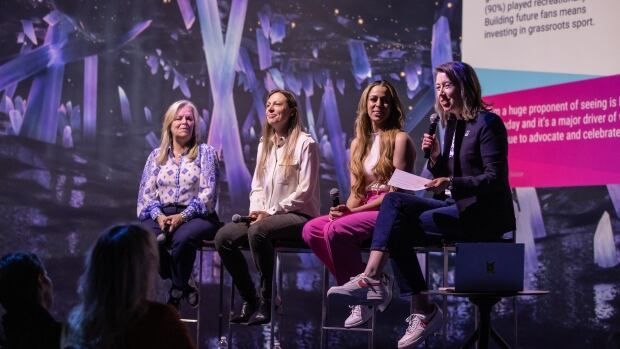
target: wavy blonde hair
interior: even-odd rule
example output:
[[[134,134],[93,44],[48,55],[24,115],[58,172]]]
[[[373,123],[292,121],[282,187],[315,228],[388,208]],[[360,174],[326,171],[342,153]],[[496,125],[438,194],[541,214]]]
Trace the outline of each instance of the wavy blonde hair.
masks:
[[[469,64],[459,61],[443,63],[435,68],[435,80],[438,73],[444,73],[455,87],[459,93],[462,106],[462,118],[466,120],[474,120],[480,111],[490,111],[490,105],[483,100],[481,96],[481,86],[475,70]],[[439,99],[435,97],[435,111],[440,115],[442,122],[445,126],[448,117],[439,103]]]
[[[294,153],[296,144],[300,134],[302,133],[302,122],[298,111],[297,102],[294,95],[289,91],[281,89],[274,89],[268,93],[267,100],[276,93],[280,93],[286,98],[287,104],[291,112],[289,119],[287,131],[286,142],[284,146],[284,152],[283,165],[290,165],[294,160]],[[267,160],[267,158],[274,144],[275,129],[265,121],[262,130],[262,140],[260,145],[262,148],[262,153],[260,159],[257,159],[257,165],[258,177],[262,180],[264,173],[263,169]],[[290,166],[286,166],[285,176],[289,176]]]
[[[367,110],[369,94],[372,89],[377,86],[381,86],[386,87],[390,103],[390,113],[382,126],[382,131],[380,137],[380,155],[378,160],[373,169],[373,173],[379,183],[386,183],[389,179],[394,171],[393,158],[396,135],[400,132],[403,126],[404,120],[403,108],[395,88],[389,82],[381,79],[370,84],[363,91],[358,104],[357,114],[355,122],[355,140],[358,144],[351,155],[350,166],[350,170],[355,180],[355,184],[352,184],[352,191],[359,199],[365,196],[366,188],[369,183],[365,183],[364,168],[363,161],[368,154],[372,144],[372,124]]]
[[[172,104],[165,113],[161,131],[161,139],[159,148],[160,150],[156,160],[157,164],[162,165],[166,162],[168,155],[168,149],[171,145],[172,139],[171,125],[179,111],[188,105],[192,110],[194,118],[194,125],[191,138],[188,144],[190,148],[188,154],[189,161],[193,161],[197,157],[199,145],[202,139],[202,133],[200,127],[200,116],[195,105],[190,100],[179,100]]]

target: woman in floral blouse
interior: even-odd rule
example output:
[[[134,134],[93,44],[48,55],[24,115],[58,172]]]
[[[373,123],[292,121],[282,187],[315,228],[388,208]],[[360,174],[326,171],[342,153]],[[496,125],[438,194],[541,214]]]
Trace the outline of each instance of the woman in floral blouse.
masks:
[[[160,146],[150,153],[143,172],[138,196],[137,215],[142,222],[157,234],[160,242],[160,274],[163,278],[172,280],[168,303],[178,306],[182,297],[194,308],[198,303],[198,293],[195,287],[188,284],[195,258],[196,252],[201,240],[212,238],[220,225],[215,209],[217,196],[218,160],[215,149],[211,146],[200,143],[201,136],[197,109],[190,101],[180,100],[170,106],[165,115],[162,128]]]

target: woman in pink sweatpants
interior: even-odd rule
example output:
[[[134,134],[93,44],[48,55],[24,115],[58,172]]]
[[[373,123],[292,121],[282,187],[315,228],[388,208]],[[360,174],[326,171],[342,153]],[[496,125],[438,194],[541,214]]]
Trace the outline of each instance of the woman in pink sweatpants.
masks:
[[[302,235],[304,240],[335,277],[339,286],[364,271],[360,248],[363,242],[370,239],[383,197],[390,189],[387,183],[395,169],[411,172],[415,158],[415,151],[411,140],[406,132],[401,131],[404,118],[403,109],[395,89],[388,81],[374,81],[364,89],[359,101],[355,126],[355,137],[351,144],[350,172],[351,176],[351,190],[346,204],[330,208],[330,214],[313,219],[305,224]],[[351,315],[345,320],[345,327],[354,327],[365,323],[372,315],[370,308],[364,305],[352,306]],[[381,282],[388,283],[391,290],[391,281],[386,276]],[[385,309],[380,305],[379,310]]]

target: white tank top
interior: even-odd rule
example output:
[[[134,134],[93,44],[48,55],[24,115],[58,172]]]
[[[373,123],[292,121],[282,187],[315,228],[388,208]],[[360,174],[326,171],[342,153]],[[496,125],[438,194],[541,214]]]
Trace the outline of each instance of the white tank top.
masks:
[[[380,183],[376,182],[376,178],[373,172],[373,169],[379,159],[381,142],[379,133],[374,133],[370,136],[372,137],[372,144],[369,152],[363,162],[364,174],[366,186],[366,191],[389,191],[389,186],[384,183]]]

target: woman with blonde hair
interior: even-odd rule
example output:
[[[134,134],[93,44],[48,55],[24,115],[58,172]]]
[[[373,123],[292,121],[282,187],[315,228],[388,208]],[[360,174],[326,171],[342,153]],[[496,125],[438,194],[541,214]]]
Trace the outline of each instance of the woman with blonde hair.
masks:
[[[172,104],[165,114],[162,127],[160,146],[151,152],[146,163],[139,188],[137,211],[138,218],[157,235],[160,242],[160,274],[162,278],[172,280],[168,303],[178,307],[182,297],[193,307],[198,306],[198,290],[187,282],[190,278],[197,250],[202,240],[211,239],[221,224],[215,211],[217,196],[218,168],[218,158],[214,148],[201,142],[201,132],[198,113],[194,104],[186,100],[181,100]]]
[[[411,172],[413,168],[415,153],[412,142],[407,133],[402,131],[404,117],[401,104],[395,88],[388,81],[375,81],[367,86],[360,97],[355,124],[355,137],[351,144],[350,172],[351,176],[351,190],[346,204],[330,208],[330,214],[313,219],[304,226],[302,237],[335,277],[338,285],[344,284],[352,277],[361,273],[364,269],[360,251],[361,244],[371,238],[380,205],[385,194],[391,190],[387,183],[395,169]],[[357,305],[352,307],[351,315],[345,320],[345,327],[354,327],[365,323],[372,315],[370,307],[365,305]],[[380,286],[391,290],[391,280],[383,278]],[[383,311],[389,300],[378,307]]]
[[[257,162],[251,185],[249,216],[251,223],[239,222],[230,223],[221,228],[216,235],[215,244],[224,265],[231,275],[243,301],[240,314],[232,318],[230,322],[256,325],[268,323],[271,319],[271,292],[274,257],[273,246],[274,240],[301,241],[301,231],[304,223],[319,213],[318,173],[319,169],[318,145],[307,133],[303,132],[296,100],[293,94],[288,91],[279,89],[269,92],[265,107],[266,117],[257,154]],[[253,259],[260,276],[260,293],[258,297],[246,262],[238,247],[249,244]]]
[[[158,258],[158,250],[154,235],[139,225],[117,225],[106,230],[96,241],[87,256],[84,272],[81,277],[79,286],[80,302],[72,312],[69,318],[68,332],[63,339],[62,348],[96,349],[151,348],[193,348],[190,337],[177,312],[170,306],[149,301],[154,294],[154,288]]]

